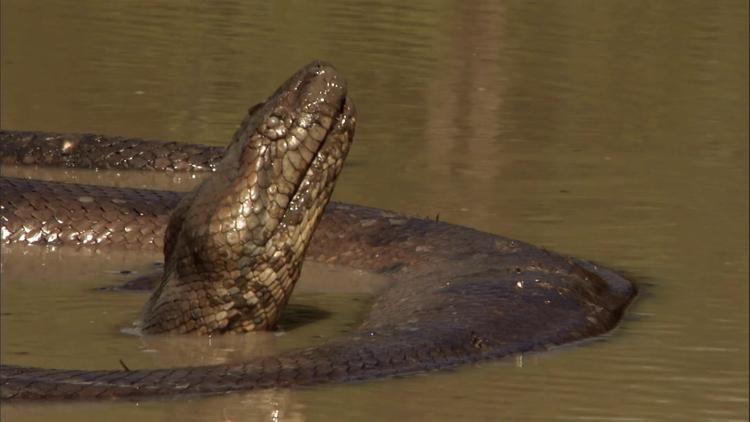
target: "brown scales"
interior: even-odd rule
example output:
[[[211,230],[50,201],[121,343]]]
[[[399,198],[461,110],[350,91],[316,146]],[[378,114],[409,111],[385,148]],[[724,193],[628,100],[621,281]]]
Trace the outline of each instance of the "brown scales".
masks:
[[[0,369],[0,389],[3,399],[88,399],[209,393],[336,382],[412,373],[538,350],[601,334],[613,328],[636,293],[634,285],[615,273],[582,260],[564,257],[515,240],[429,219],[412,218],[387,211],[346,204],[330,204],[323,210],[346,151],[332,151],[306,174],[311,175],[288,201],[286,211],[269,181],[284,175],[284,168],[256,166],[269,172],[264,175],[238,171],[247,161],[238,160],[230,173],[219,164],[217,174],[243,173],[243,180],[255,180],[263,189],[239,189],[237,198],[254,196],[253,217],[238,228],[235,215],[245,209],[239,198],[235,209],[230,196],[208,196],[200,206],[219,205],[215,213],[196,214],[200,223],[185,230],[184,221],[192,221],[189,198],[179,203],[181,194],[127,189],[118,190],[0,178],[3,242],[78,244],[95,237],[101,246],[156,247],[171,209],[178,206],[166,235],[167,272],[161,290],[170,288],[170,277],[186,277],[176,284],[192,288],[169,290],[190,306],[180,305],[180,311],[194,316],[177,325],[201,331],[201,327],[271,327],[291,291],[292,283],[268,283],[276,275],[294,281],[302,254],[315,261],[380,273],[394,281],[375,301],[367,317],[353,333],[315,348],[292,351],[239,364],[152,370],[66,371],[3,365]],[[251,109],[250,120],[243,127],[277,141],[283,124],[286,132],[281,150],[290,146],[285,116],[270,107]],[[0,137],[12,140],[1,149],[3,162],[55,163],[54,154],[41,155],[29,152],[29,141],[13,144],[13,139],[44,139],[46,134],[5,132]],[[105,222],[118,221],[117,212],[126,217],[133,208],[150,210],[130,225],[131,231],[144,234],[141,240],[118,235]],[[206,294],[206,280],[211,288],[243,306],[204,313],[200,310],[227,305]],[[126,150],[141,157],[157,157],[146,151],[158,144],[128,140]],[[217,151],[189,145],[181,148],[215,163]],[[231,159],[252,136],[243,137],[241,128],[227,154]],[[219,248],[199,246],[191,250],[189,239],[210,237]],[[97,161],[75,155],[85,149],[68,149],[65,163]],[[293,98],[287,83],[272,98]],[[210,181],[205,183],[218,193],[225,184]],[[242,290],[235,283],[244,280],[256,290]],[[79,209],[86,209],[87,218],[74,218]],[[107,144],[107,137],[87,135]],[[273,225],[293,230],[265,230]],[[190,155],[174,154],[183,163]],[[312,234],[315,222],[322,213],[318,229]],[[222,325],[224,319],[232,319],[234,326]],[[239,260],[223,259],[238,252]],[[158,167],[145,159],[145,168]],[[322,114],[333,116],[336,107]],[[49,142],[61,142],[55,134]],[[237,178],[226,178],[230,186]],[[249,152],[242,157],[261,155]],[[64,135],[75,140],[80,135]]]

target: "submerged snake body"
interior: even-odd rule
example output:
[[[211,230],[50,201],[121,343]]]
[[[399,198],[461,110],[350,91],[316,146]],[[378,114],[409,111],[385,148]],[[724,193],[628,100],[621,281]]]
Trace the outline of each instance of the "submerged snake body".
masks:
[[[330,203],[323,211],[353,132],[353,111],[343,89],[326,98],[337,105],[311,110],[309,100],[332,86],[344,86],[332,68],[315,63],[296,75],[265,103],[252,110],[216,171],[198,190],[184,195],[166,192],[102,188],[15,179],[0,179],[2,230],[4,243],[103,244],[160,247],[161,234],[166,230],[164,279],[145,308],[146,328],[155,331],[240,331],[273,326],[292,289],[306,245],[316,221],[323,215],[308,248],[307,259],[385,274],[394,281],[375,301],[365,321],[351,334],[315,347],[235,364],[150,370],[75,371],[9,366],[0,366],[0,389],[3,399],[70,399],[209,393],[353,380],[419,372],[547,348],[603,333],[613,328],[636,292],[632,284],[615,273],[582,260],[567,258],[517,241],[441,222],[412,218],[385,211],[352,205]],[[277,108],[280,97],[293,113],[299,103],[306,113],[324,115],[321,127],[328,126],[306,171],[285,175],[297,181],[293,189],[275,187],[263,179],[260,192],[246,181],[270,177],[276,184],[284,172],[261,174],[264,167],[256,152],[280,149],[257,145],[249,149],[240,148],[244,142],[284,121],[283,111]],[[251,197],[250,208],[222,206],[221,191],[244,184],[249,190],[239,189],[238,198]],[[219,247],[206,248],[194,238],[219,234]],[[2,136],[21,140],[39,137],[5,131]],[[327,81],[321,85],[308,78],[311,67]],[[246,210],[251,217],[238,227],[237,218]],[[191,208],[198,198],[208,198],[197,208]],[[234,236],[249,226],[246,234],[238,241]],[[288,192],[286,203],[274,195]],[[289,93],[301,90],[309,96]],[[168,215],[176,207],[167,226]],[[7,150],[22,150],[8,145]]]

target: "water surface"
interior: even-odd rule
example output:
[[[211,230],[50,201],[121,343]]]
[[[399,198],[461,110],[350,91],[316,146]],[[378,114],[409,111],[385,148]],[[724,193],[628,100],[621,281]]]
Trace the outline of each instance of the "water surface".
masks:
[[[516,238],[621,268],[641,285],[642,294],[619,328],[602,339],[550,352],[413,377],[295,390],[268,391],[217,397],[142,402],[2,406],[2,420],[46,420],[50,419],[107,420],[460,420],[748,420],[748,4],[740,1],[582,1],[550,2],[508,1],[248,2],[44,1],[0,1],[2,19],[0,53],[0,121],[2,128],[103,133],[224,145],[248,106],[266,97],[288,74],[315,57],[333,62],[347,78],[360,115],[356,140],[335,192],[335,199],[445,220]],[[144,296],[90,292],[91,287],[113,282],[111,271],[152,262],[153,257],[91,253],[79,269],[94,271],[74,284],[76,271],[52,251],[36,270],[10,271],[17,261],[4,249],[2,281],[2,362],[71,367],[119,367],[116,358],[146,364],[148,346],[116,329],[138,311]],[[330,292],[304,303],[315,308],[334,306],[333,315],[286,334],[305,342],[353,323],[361,309],[344,305],[354,301],[325,299]],[[31,294],[59,303],[54,314],[32,308]],[[100,351],[74,336],[99,326]],[[67,271],[66,282],[42,275]],[[4,328],[15,323],[25,327],[11,336]],[[123,312],[104,325],[103,312]]]

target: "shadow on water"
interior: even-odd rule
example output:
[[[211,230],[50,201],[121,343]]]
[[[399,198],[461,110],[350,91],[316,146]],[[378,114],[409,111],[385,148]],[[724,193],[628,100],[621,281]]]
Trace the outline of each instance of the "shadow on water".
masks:
[[[328,311],[319,308],[315,306],[299,304],[289,304],[285,309],[279,322],[279,327],[285,331],[291,331],[308,324],[314,323],[331,317],[332,313]]]

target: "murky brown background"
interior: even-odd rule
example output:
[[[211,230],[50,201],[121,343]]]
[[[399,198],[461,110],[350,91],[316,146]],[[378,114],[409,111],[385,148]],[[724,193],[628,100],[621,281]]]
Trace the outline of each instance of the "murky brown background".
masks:
[[[253,1],[199,2],[2,0],[0,119],[3,128],[103,133],[224,144],[248,106],[266,96],[295,69],[316,57],[333,62],[348,79],[360,113],[357,137],[334,199],[425,215],[513,237],[622,268],[640,283],[643,293],[618,330],[599,341],[547,353],[415,377],[304,389],[137,403],[102,403],[2,406],[2,420],[410,420],[748,420],[748,4],[744,1],[389,1],[367,2]],[[119,277],[106,272],[151,262],[153,257],[85,253],[51,252],[36,272],[18,271],[26,251],[3,251],[2,363],[117,367],[117,357],[137,359],[152,347],[117,330],[136,313],[144,297],[88,291]],[[314,341],[352,323],[363,307],[354,305],[358,292],[302,300],[300,307],[345,309],[285,335]],[[48,301],[34,307],[33,294]]]

